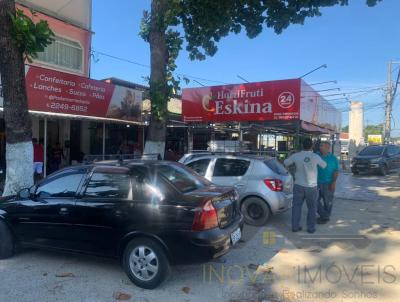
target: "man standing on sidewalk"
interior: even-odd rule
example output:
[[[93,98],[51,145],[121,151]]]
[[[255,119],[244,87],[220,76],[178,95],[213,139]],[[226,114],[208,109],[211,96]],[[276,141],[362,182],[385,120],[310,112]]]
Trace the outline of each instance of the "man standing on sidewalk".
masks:
[[[318,186],[319,190],[318,207],[318,213],[319,217],[317,221],[318,224],[324,224],[328,222],[330,218],[336,185],[336,181],[338,176],[339,167],[339,163],[336,157],[330,152],[331,148],[331,144],[326,141],[321,142],[320,149],[320,155],[322,159],[326,162],[327,166],[323,169],[319,167],[318,170]]]
[[[312,152],[312,141],[309,137],[303,140],[303,151],[293,154],[284,161],[286,167],[293,165],[295,166],[295,179],[293,193],[292,222],[292,231],[295,232],[302,230],[300,224],[302,208],[304,200],[306,200],[308,210],[307,219],[307,232],[311,233],[315,232],[316,215],[318,194],[317,179],[318,166],[325,168],[326,164],[319,155]]]

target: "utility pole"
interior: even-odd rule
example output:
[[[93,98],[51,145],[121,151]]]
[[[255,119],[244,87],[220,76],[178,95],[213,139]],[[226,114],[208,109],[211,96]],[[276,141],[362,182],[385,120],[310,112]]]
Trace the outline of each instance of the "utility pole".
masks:
[[[397,87],[399,83],[400,75],[400,68],[395,84],[394,88],[392,82],[392,80],[391,75],[392,77],[392,68],[393,64],[400,64],[400,62],[389,61],[388,66],[388,84],[386,98],[385,115],[384,136],[384,142],[389,144],[390,140],[391,128],[391,121],[393,102],[394,99],[397,91]]]
[[[386,98],[385,115],[384,136],[384,141],[385,143],[389,143],[390,139],[391,126],[391,122],[392,102],[393,101],[392,94],[392,82],[391,78],[392,70],[392,61],[389,61],[388,66],[388,81],[387,86],[388,84]]]

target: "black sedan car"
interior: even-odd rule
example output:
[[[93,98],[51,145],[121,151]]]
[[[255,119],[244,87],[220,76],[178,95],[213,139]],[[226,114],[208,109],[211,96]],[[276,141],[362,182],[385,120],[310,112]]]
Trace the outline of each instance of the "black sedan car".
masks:
[[[229,187],[217,187],[180,164],[161,161],[137,161],[123,166],[99,164],[65,168],[51,175],[40,183],[29,189],[22,190],[18,195],[0,199],[0,259],[12,256],[17,247],[30,247],[52,249],[108,256],[120,259],[123,267],[129,277],[137,286],[149,289],[157,287],[167,276],[170,263],[204,260],[221,256],[240,240],[243,218],[238,209],[236,190]]]
[[[353,158],[351,164],[351,169],[353,174],[357,174],[361,172],[376,172],[382,175],[386,175],[390,170],[399,169],[400,167],[400,147],[395,145],[372,145],[367,147],[360,151],[358,155]]]

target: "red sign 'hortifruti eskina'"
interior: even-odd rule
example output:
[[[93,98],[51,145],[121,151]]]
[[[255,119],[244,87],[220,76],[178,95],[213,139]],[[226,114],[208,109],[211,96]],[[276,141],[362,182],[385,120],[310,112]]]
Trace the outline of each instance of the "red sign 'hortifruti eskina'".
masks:
[[[300,101],[301,79],[293,79],[291,80],[284,80],[264,82],[248,83],[233,85],[217,86],[193,88],[183,89],[182,100],[182,106],[183,118],[185,122],[213,122],[236,121],[257,121],[280,120],[296,120],[300,118]]]

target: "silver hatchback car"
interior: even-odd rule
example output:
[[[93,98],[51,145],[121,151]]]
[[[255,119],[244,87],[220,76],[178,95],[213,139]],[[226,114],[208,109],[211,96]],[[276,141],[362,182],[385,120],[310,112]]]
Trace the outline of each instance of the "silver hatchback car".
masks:
[[[200,154],[194,153],[183,155],[179,161],[215,184],[223,186],[234,186],[239,194],[241,210],[247,224],[260,226],[266,223],[270,216],[288,210],[292,204],[293,179],[291,175],[279,161],[271,157],[259,157],[248,155],[210,154],[204,153]]]

